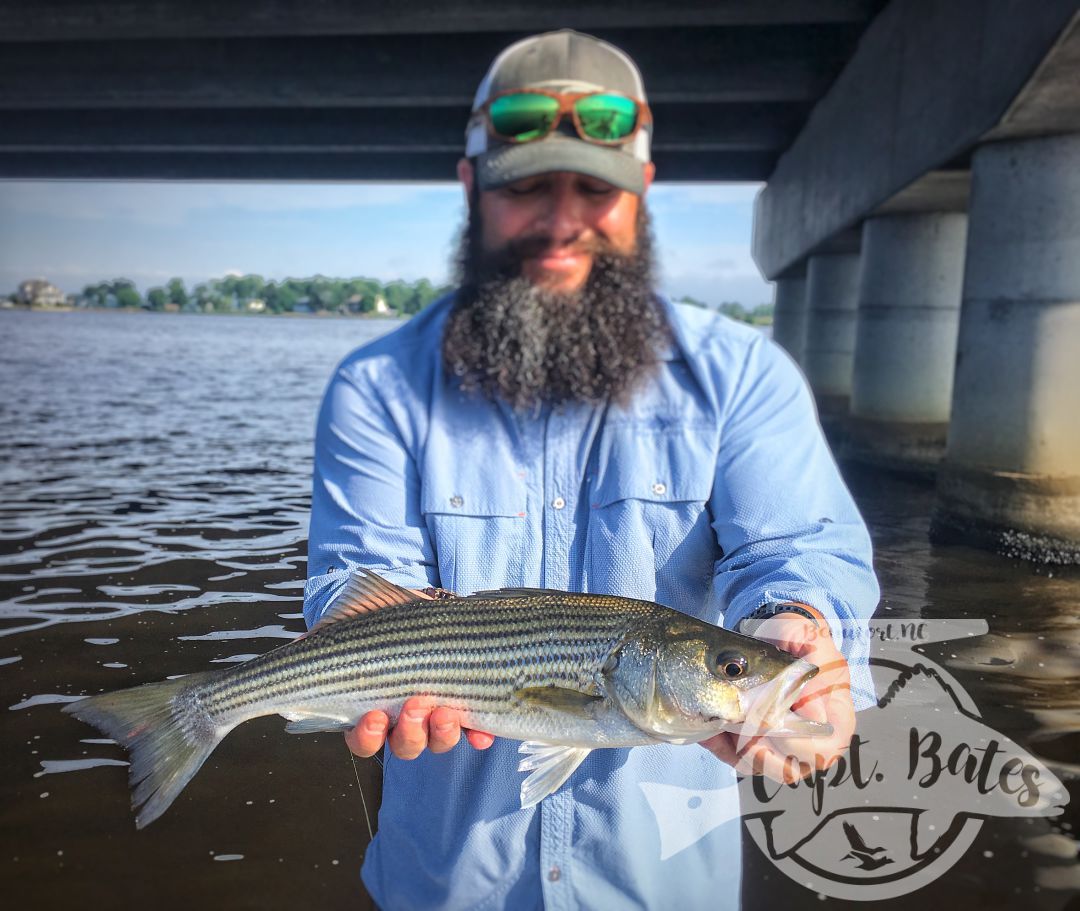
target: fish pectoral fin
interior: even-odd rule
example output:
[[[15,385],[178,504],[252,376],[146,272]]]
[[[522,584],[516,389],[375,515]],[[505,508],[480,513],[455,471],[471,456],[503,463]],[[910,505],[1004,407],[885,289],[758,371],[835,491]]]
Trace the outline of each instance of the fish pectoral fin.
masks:
[[[338,717],[322,716],[284,716],[288,718],[288,722],[285,727],[286,732],[292,734],[307,734],[325,732],[337,732],[346,731],[354,727],[355,723]]]
[[[532,741],[522,743],[518,751],[526,756],[519,763],[518,772],[531,772],[521,784],[520,799],[522,808],[528,808],[538,803],[545,797],[555,792],[592,751],[588,748],[563,746]]]
[[[593,713],[597,705],[604,700],[602,696],[577,690],[553,686],[522,688],[514,691],[514,697],[527,706],[547,709],[585,718],[593,718]]]

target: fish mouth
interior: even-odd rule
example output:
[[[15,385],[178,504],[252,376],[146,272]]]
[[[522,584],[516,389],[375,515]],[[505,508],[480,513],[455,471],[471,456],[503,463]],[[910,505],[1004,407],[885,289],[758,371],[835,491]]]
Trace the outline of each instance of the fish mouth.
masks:
[[[738,727],[740,734],[747,736],[777,735],[786,733],[790,736],[831,733],[831,726],[798,718],[789,708],[808,681],[818,674],[820,668],[802,658],[796,659],[770,682],[754,689],[744,695],[745,718]]]

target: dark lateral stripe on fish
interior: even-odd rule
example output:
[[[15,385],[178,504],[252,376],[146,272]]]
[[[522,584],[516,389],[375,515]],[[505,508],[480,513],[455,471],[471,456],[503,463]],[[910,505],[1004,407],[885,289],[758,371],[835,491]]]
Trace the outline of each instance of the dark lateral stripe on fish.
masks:
[[[366,668],[356,664],[335,668],[294,668],[295,673],[284,676],[270,673],[256,674],[227,683],[208,696],[206,706],[209,711],[219,712],[266,699],[269,694],[280,695],[317,691],[324,696],[354,692],[359,683],[366,691],[383,698],[385,689],[399,687],[403,681],[423,681],[453,683],[464,691],[481,692],[495,686],[483,679],[484,672],[496,674],[508,666],[517,667],[524,683],[577,684],[581,682],[579,669],[573,665],[575,653],[568,651],[543,654],[504,655],[503,660],[478,659],[470,655],[438,656],[433,659],[426,656],[408,656],[417,660],[399,660],[392,666],[377,666]],[[497,691],[505,694],[505,685]]]
[[[410,686],[428,685],[444,681],[453,682],[469,692],[497,691],[505,694],[506,686],[483,680],[468,680],[484,669],[465,663],[424,667],[420,677],[413,677],[396,671],[374,677],[360,677],[356,674],[322,675],[312,677],[291,686],[271,684],[260,691],[228,690],[217,692],[206,700],[206,709],[216,712],[226,711],[228,708],[263,700],[270,696],[317,692],[326,698],[354,692],[357,685],[363,684],[365,692],[381,699],[387,689],[395,689],[404,682],[411,680]],[[521,667],[520,678],[522,684],[558,684],[576,686],[582,683],[580,675],[573,672],[558,673],[558,669],[539,662],[531,667]]]
[[[400,630],[388,630],[386,636],[358,635],[340,636],[328,643],[325,636],[311,646],[312,656],[304,654],[308,649],[301,648],[276,658],[273,652],[252,662],[252,667],[237,666],[237,677],[224,685],[228,695],[242,699],[241,694],[248,690],[265,692],[267,684],[277,690],[293,679],[309,681],[327,674],[334,675],[334,667],[352,684],[359,672],[369,684],[385,677],[452,662],[461,670],[475,670],[494,665],[543,663],[553,665],[574,660],[584,650],[603,654],[607,640],[614,631],[611,623],[588,623],[577,629],[564,630],[561,636],[538,645],[535,639],[535,618],[533,614],[531,624],[519,623],[509,626],[503,623],[461,625],[443,628],[433,624],[420,635],[403,638]],[[443,652],[431,652],[432,640],[451,641],[456,643]],[[473,634],[484,636],[480,641],[472,640]],[[317,667],[312,667],[311,658],[316,658]],[[550,651],[560,646],[559,652]]]
[[[530,623],[523,618],[510,622],[498,618],[466,623],[435,622],[424,624],[403,623],[396,626],[374,626],[365,630],[363,636],[351,635],[352,631],[345,631],[334,636],[322,631],[318,633],[319,641],[329,648],[339,644],[348,643],[352,644],[361,639],[375,647],[396,642],[395,636],[402,640],[410,638],[436,635],[453,641],[468,637],[500,635],[525,640],[532,636],[532,645],[536,647],[536,620],[535,615]],[[590,619],[560,622],[560,638],[587,638],[600,634],[609,634],[622,628],[610,623],[600,623]]]
[[[388,661],[408,660],[418,654],[452,657],[467,655],[482,660],[487,657],[503,660],[508,656],[537,654],[550,657],[552,647],[579,652],[582,647],[592,650],[600,650],[616,638],[599,630],[591,635],[563,636],[546,641],[542,649],[514,633],[491,632],[479,641],[455,641],[443,636],[441,641],[449,642],[442,651],[432,651],[432,637],[427,635],[389,640],[380,645],[364,638],[340,642],[313,650],[309,657],[306,649],[297,649],[279,656],[271,653],[236,668],[262,674],[287,673],[315,658],[323,666],[331,666],[338,659],[352,667],[367,666]]]

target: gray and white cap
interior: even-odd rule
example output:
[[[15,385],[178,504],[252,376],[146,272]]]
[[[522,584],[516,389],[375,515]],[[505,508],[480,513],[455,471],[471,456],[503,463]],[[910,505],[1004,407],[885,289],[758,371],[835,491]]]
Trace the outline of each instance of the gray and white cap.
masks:
[[[566,29],[525,38],[502,51],[492,64],[477,90],[466,132],[466,157],[475,158],[478,185],[481,190],[494,189],[525,177],[553,171],[570,171],[589,175],[635,194],[644,192],[643,168],[650,160],[651,125],[642,126],[632,141],[620,146],[603,146],[580,139],[567,117],[549,137],[528,143],[505,143],[490,135],[480,110],[490,97],[511,89],[535,88],[558,92],[612,91],[646,102],[643,79],[632,59],[617,47],[585,34]]]

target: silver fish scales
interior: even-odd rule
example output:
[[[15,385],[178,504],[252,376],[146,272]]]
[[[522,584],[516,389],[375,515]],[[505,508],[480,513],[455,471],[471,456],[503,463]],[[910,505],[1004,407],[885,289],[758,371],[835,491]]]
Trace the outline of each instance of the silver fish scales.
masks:
[[[753,706],[756,725],[786,733],[809,734],[828,728],[797,719],[786,709],[817,668],[768,644],[715,627],[655,603],[613,596],[515,588],[435,600],[395,585],[368,571],[355,572],[324,618],[309,634],[240,665],[92,697],[70,704],[64,710],[97,727],[131,751],[130,773],[137,826],[144,827],[164,812],[217,745],[237,725],[257,717],[280,713],[292,734],[349,729],[369,710],[384,710],[395,720],[407,698],[420,695],[462,712],[463,725],[523,742],[521,805],[531,806],[558,788],[594,748],[700,741],[746,722]]]

